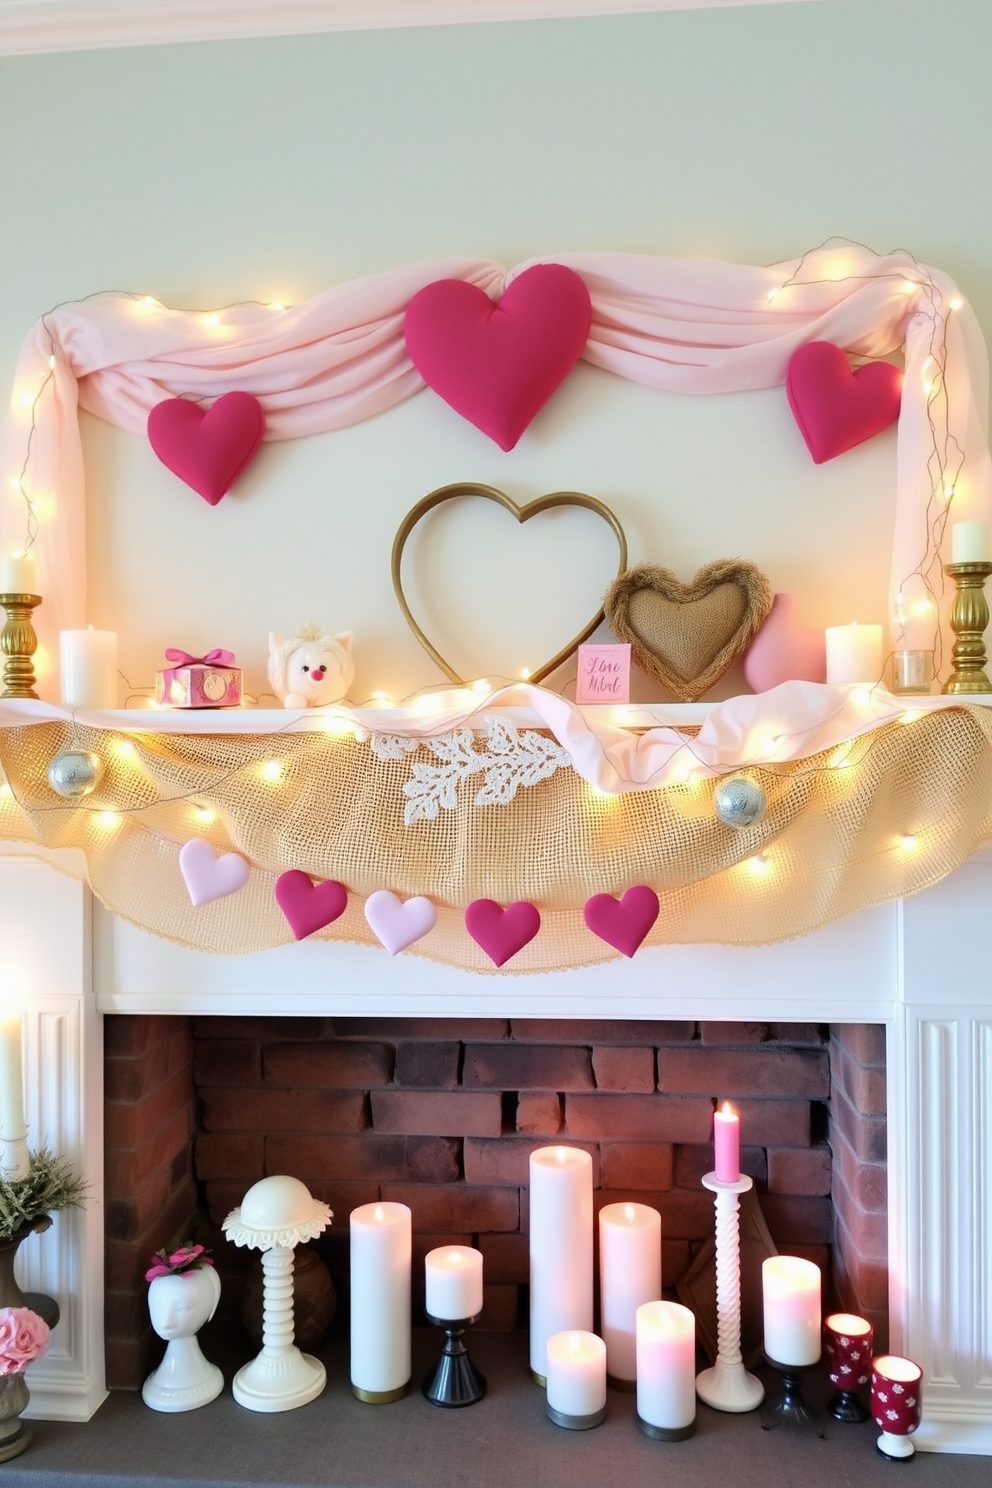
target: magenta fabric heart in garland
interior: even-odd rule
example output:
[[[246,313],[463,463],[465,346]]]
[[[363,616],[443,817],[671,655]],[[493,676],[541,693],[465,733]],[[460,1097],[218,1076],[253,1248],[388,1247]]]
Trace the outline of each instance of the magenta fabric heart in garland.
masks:
[[[537,908],[529,902],[519,901],[505,907],[490,899],[479,899],[470,904],[465,911],[465,924],[469,934],[485,952],[497,967],[501,967],[539,933],[542,918]]]
[[[592,315],[589,292],[579,275],[563,265],[551,263],[534,265],[516,277],[496,303],[482,289],[460,280],[437,280],[417,292],[408,303],[403,325],[409,356],[427,384],[457,412],[507,451],[513,448],[532,420],[575,366],[588,339]]]
[[[148,438],[153,450],[163,464],[211,505],[217,505],[253,460],[264,436],[265,420],[262,406],[253,395],[242,391],[233,391],[219,397],[208,410],[185,398],[168,399],[156,405],[149,414],[147,424]]]
[[[586,925],[595,935],[628,957],[632,957],[654,924],[659,914],[659,899],[654,890],[643,884],[628,889],[619,900],[605,893],[593,896],[585,904],[583,913]]]
[[[813,341],[799,347],[789,360],[786,379],[787,398],[797,424],[815,463],[823,463],[880,433],[899,417],[903,374],[897,367],[885,361],[870,362],[852,371],[847,354],[839,347],[826,341]]]
[[[308,874],[300,870],[288,870],[277,878],[274,887],[275,897],[297,941],[302,940],[339,918],[347,908],[348,896],[346,888],[335,879],[314,883]]]

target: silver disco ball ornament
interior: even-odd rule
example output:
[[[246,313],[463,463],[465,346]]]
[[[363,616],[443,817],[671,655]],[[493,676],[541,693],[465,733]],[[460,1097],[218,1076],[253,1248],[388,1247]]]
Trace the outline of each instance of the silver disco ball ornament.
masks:
[[[764,790],[752,781],[744,777],[734,777],[720,783],[714,794],[714,806],[717,817],[725,825],[737,828],[750,826],[762,818],[767,808],[767,800]]]
[[[80,750],[65,750],[54,756],[48,768],[47,777],[52,790],[60,796],[73,799],[87,796],[96,788],[105,769],[99,756],[93,752]]]

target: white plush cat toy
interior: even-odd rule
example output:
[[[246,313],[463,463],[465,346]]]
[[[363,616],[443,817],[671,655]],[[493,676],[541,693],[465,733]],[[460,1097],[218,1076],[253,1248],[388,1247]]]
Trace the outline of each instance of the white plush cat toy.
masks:
[[[306,625],[293,636],[287,638],[270,633],[269,642],[268,676],[270,684],[287,709],[315,707],[339,701],[345,696],[353,680],[355,670],[351,652],[351,632],[343,633],[333,636],[322,634],[319,625]]]

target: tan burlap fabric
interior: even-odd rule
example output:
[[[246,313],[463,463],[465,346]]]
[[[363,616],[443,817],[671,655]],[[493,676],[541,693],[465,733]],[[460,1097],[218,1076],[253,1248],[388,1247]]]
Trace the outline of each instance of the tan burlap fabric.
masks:
[[[769,808],[761,822],[746,830],[729,829],[714,816],[712,780],[613,797],[595,794],[572,770],[562,770],[506,806],[476,807],[472,781],[461,787],[458,808],[408,827],[403,824],[403,786],[417,753],[397,762],[379,762],[367,744],[315,733],[279,736],[130,735],[135,749],[121,752],[122,735],[77,727],[72,744],[99,753],[107,768],[97,791],[80,803],[64,801],[47,785],[48,762],[71,742],[69,726],[56,723],[0,730],[0,763],[12,790],[0,794],[0,837],[71,872],[84,873],[96,894],[115,914],[181,944],[218,953],[251,953],[292,939],[272,892],[276,876],[290,867],[343,882],[350,891],[349,910],[320,936],[376,944],[363,916],[363,898],[376,889],[430,896],[439,906],[439,924],[411,953],[469,969],[492,971],[491,963],[463,929],[463,908],[476,897],[533,901],[543,913],[542,932],[506,968],[512,973],[578,966],[615,955],[585,928],[581,908],[589,896],[647,882],[658,891],[662,911],[647,943],[763,944],[801,935],[860,908],[915,892],[940,879],[992,837],[992,715],[963,708],[926,713],[910,724],[891,723],[851,743],[847,767],[837,767],[844,751],[750,773],[766,788]],[[180,845],[195,835],[247,856],[255,870],[244,890],[197,908],[192,906],[177,864]],[[259,767],[273,758],[285,765],[281,782],[263,779]],[[218,814],[209,826],[195,816],[206,805]]]

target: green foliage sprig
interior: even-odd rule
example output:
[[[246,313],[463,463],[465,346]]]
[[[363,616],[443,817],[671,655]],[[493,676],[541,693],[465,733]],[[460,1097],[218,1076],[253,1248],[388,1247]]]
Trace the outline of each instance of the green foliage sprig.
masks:
[[[30,1170],[27,1178],[15,1180],[0,1180],[0,1243],[11,1240],[24,1225],[32,1223],[52,1212],[79,1206],[83,1203],[87,1185],[67,1160],[44,1147],[30,1153]]]

